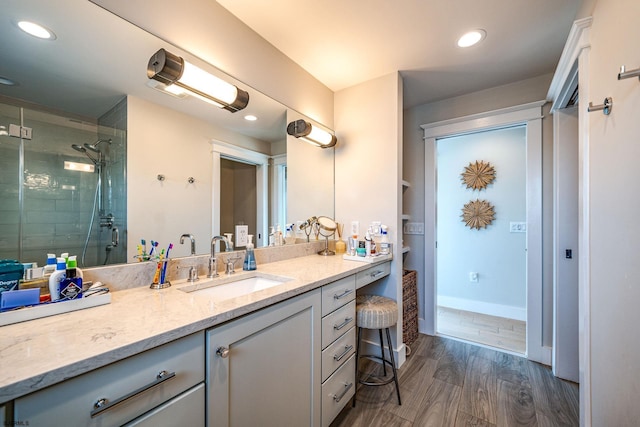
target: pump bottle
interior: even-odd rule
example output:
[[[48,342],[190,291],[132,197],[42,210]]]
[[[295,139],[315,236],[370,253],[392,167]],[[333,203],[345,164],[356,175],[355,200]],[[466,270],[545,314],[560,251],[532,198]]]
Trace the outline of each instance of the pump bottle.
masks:
[[[252,241],[254,235],[248,235],[248,242],[246,246],[246,250],[245,257],[243,265],[243,270],[248,271],[256,270],[257,269],[254,250],[254,245]]]

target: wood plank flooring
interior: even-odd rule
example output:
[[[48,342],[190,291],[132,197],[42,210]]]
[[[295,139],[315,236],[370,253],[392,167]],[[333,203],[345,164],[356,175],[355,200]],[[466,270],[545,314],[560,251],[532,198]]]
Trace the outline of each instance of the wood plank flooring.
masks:
[[[517,320],[493,316],[445,307],[438,306],[437,316],[438,333],[466,340],[523,354],[526,350],[526,322]]]
[[[355,409],[349,403],[332,424],[332,427],[450,426],[454,427],[471,426],[503,427],[522,426],[579,426],[579,394],[578,385],[555,378],[549,368],[517,356],[441,337],[421,335],[413,345],[411,354],[398,372],[401,392],[402,406],[398,405],[393,383],[384,386],[372,387],[360,385],[357,391]],[[382,369],[380,364],[361,359],[361,376],[382,376]]]

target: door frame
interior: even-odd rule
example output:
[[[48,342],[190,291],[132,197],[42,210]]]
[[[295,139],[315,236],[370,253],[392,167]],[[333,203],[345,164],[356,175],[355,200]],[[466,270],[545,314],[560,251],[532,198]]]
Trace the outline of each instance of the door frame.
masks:
[[[425,270],[434,272],[430,277],[425,277],[425,307],[432,310],[432,316],[425,316],[425,321],[421,329],[428,334],[435,335],[437,318],[436,303],[437,299],[436,268],[436,193],[436,139],[519,125],[526,125],[526,217],[527,224],[526,247],[527,319],[526,356],[531,360],[547,364],[551,362],[551,348],[543,346],[542,335],[542,310],[543,306],[542,283],[542,108],[546,100],[521,105],[423,125],[425,148],[425,171],[432,170],[431,174],[425,173],[425,216],[434,218],[432,229],[425,233]]]
[[[261,247],[265,245],[265,236],[267,236],[268,210],[268,186],[269,156],[261,153],[215,140],[211,142],[213,147],[212,155],[213,159],[212,200],[212,230],[213,236],[220,235],[220,213],[221,203],[220,199],[221,181],[220,176],[221,170],[220,159],[225,158],[244,163],[256,166],[256,182],[257,204],[256,232],[254,237],[255,247]]]

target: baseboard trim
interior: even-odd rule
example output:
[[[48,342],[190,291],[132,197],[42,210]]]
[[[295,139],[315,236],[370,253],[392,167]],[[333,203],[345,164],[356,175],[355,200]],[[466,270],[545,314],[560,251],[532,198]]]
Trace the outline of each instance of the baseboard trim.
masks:
[[[527,320],[526,308],[517,307],[472,300],[460,298],[438,295],[437,299],[439,307],[440,306],[494,316],[512,319],[523,321]]]

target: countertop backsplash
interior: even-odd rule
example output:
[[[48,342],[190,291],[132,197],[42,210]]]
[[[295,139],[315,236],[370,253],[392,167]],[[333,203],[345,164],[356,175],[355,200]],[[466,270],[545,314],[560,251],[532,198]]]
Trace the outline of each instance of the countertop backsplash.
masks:
[[[83,270],[84,281],[101,282],[113,292],[128,289],[144,286],[150,286],[158,263],[151,261],[146,262],[132,263],[92,268]],[[301,243],[290,245],[256,248],[255,253],[258,270],[262,264],[280,261],[314,254],[326,247],[324,241],[312,241],[308,243]],[[198,265],[198,275],[202,277],[207,275],[209,254],[170,259],[166,279],[170,281],[186,279],[188,272],[188,268],[194,265]],[[244,250],[230,252],[220,252],[216,254],[217,262],[217,270],[220,275],[225,275],[225,263],[228,258],[240,257],[235,263],[235,271],[242,271],[242,262],[244,258]],[[330,247],[335,243],[330,240]]]

